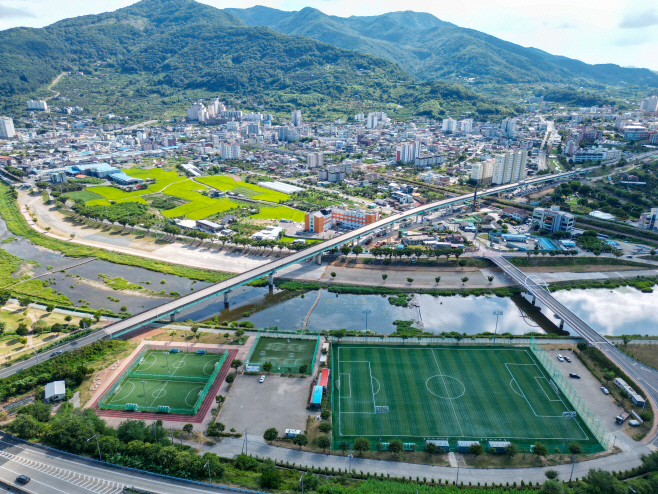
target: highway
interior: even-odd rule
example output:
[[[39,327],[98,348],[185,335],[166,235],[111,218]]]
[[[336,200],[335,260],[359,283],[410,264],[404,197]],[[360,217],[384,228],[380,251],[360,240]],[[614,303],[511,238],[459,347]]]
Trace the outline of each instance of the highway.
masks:
[[[27,485],[19,487],[26,492],[37,494],[120,494],[124,487],[132,487],[159,494],[235,493],[235,491],[223,486],[205,485],[195,482],[163,477],[143,471],[123,469],[109,464],[98,462],[63,452],[19,441],[8,435],[0,432],[0,479],[13,484],[18,475],[26,475],[32,479]],[[256,492],[243,490],[241,492]]]
[[[474,196],[470,193],[431,203],[400,213],[395,214],[363,227],[358,228],[318,244],[313,245],[301,251],[237,275],[227,280],[210,286],[112,324],[93,334],[59,347],[64,352],[107,337],[116,337],[153,322],[175,314],[182,310],[223,294],[227,294],[239,287],[254,280],[269,276],[288,266],[312,259],[333,248],[338,248],[347,243],[354,241],[378,229],[392,227],[395,223],[437,210],[472,201]],[[478,197],[497,195],[526,186],[569,178],[576,175],[588,173],[595,168],[584,168],[559,174],[542,176],[524,181],[491,188],[478,193]],[[35,356],[29,359],[0,370],[0,379],[38,363]]]

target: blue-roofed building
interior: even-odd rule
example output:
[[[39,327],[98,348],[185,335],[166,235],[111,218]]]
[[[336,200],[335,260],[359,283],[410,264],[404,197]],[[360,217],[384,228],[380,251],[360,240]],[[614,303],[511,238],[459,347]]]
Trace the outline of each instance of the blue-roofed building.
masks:
[[[311,401],[311,407],[315,409],[320,409],[321,407],[323,392],[324,388],[323,387],[318,385],[319,386],[314,386]]]
[[[109,179],[115,182],[120,185],[125,185],[123,186],[139,184],[144,182],[144,180],[138,178],[132,177],[128,175],[123,172],[113,173],[109,175]]]
[[[97,177],[98,178],[107,178],[111,174],[120,172],[119,169],[105,163],[95,163],[93,164],[81,164],[65,167],[66,174],[73,176],[80,174]]]

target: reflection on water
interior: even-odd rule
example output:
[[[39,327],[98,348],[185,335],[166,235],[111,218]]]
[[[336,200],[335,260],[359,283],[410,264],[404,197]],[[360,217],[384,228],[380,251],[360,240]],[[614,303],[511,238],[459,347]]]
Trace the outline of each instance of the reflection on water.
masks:
[[[600,333],[607,335],[638,334],[645,335],[658,335],[658,292],[644,293],[631,287],[620,287],[613,290],[604,289],[560,291],[553,293],[555,298]]]

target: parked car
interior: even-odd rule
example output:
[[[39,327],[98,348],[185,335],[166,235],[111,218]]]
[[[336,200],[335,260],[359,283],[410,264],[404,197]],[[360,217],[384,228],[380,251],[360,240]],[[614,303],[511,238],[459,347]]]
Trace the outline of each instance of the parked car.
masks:
[[[19,475],[16,479],[16,483],[19,483],[24,485],[30,482],[31,478],[25,475]]]
[[[630,426],[634,427],[638,427],[640,426],[640,422],[637,420],[630,420],[629,423]]]
[[[63,351],[61,350],[57,350],[53,352],[50,356],[50,357],[54,357],[59,355],[63,353]]]
[[[571,363],[571,359],[567,356],[564,356],[564,360],[569,363]]]
[[[263,383],[265,380],[265,375],[262,375],[259,379],[259,383]]]
[[[558,354],[557,357],[558,361],[563,362],[564,360],[563,356],[560,354]]]
[[[606,387],[602,386],[600,388],[603,393],[603,394],[608,395],[610,394],[609,390]]]
[[[570,378],[579,379],[582,377],[578,374],[574,373],[570,373],[569,376]]]

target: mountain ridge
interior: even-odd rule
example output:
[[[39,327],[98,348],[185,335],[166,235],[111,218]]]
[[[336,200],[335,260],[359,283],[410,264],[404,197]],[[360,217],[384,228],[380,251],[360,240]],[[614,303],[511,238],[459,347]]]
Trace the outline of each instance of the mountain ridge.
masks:
[[[658,78],[653,71],[643,68],[627,68],[612,64],[590,64],[571,58],[551,54],[539,49],[524,47],[469,28],[463,28],[437,18],[431,14],[409,11],[393,12],[375,16],[361,16],[341,17],[324,14],[320,10],[308,7],[298,11],[282,11],[261,5],[246,9],[224,8],[250,26],[261,25],[282,33],[310,37],[344,48],[380,56],[396,63],[419,80],[429,80],[459,77],[484,79],[489,82],[508,83],[563,82],[577,83],[590,81],[607,84],[635,83],[639,85],[658,85]]]

